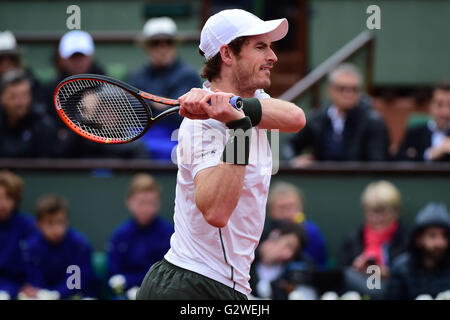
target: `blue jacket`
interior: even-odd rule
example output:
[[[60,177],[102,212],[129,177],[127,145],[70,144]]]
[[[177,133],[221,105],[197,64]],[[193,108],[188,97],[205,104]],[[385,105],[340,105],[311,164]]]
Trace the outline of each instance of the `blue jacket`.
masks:
[[[192,68],[184,63],[178,58],[171,66],[164,68],[156,68],[150,65],[144,65],[128,79],[129,83],[137,88],[152,94],[173,99],[177,99],[194,87],[201,87],[201,80],[197,72]],[[166,160],[170,160],[173,147],[177,146],[177,141],[171,141],[171,135],[173,131],[179,127],[183,118],[177,114],[173,114],[164,119],[157,122],[147,134],[141,139],[146,145],[153,159]],[[156,108],[152,108],[154,115],[160,113]]]
[[[151,224],[145,227],[139,227],[135,221],[131,218],[122,223],[113,233],[108,246],[108,266],[109,276],[120,274],[126,278],[126,289],[140,285],[150,267],[156,262],[162,260],[165,254],[170,249],[170,238],[174,231],[173,226],[161,217],[156,217]]]
[[[33,286],[50,290],[58,290],[62,299],[77,295],[92,297],[98,296],[98,283],[92,268],[91,259],[92,249],[90,243],[82,234],[71,228],[69,228],[61,242],[57,244],[50,244],[39,231],[35,236],[29,238],[24,249],[24,257],[26,264],[26,279],[29,284]],[[80,269],[80,289],[69,289],[67,283],[68,278],[74,275],[74,272],[67,269],[72,265],[77,265]],[[74,283],[70,280],[69,283]]]
[[[305,229],[307,236],[307,241],[306,246],[303,250],[303,253],[310,257],[314,262],[316,267],[320,269],[325,269],[327,262],[327,256],[326,243],[321,231],[317,225],[313,221],[305,220],[302,225]]]
[[[315,268],[320,269],[325,269],[327,262],[327,255],[326,242],[318,225],[311,221],[307,219],[300,223],[305,230],[306,238],[306,246],[302,250],[301,254],[307,259],[311,260],[313,263]],[[269,218],[266,222],[265,230],[260,242],[261,242],[269,235],[270,231],[278,227],[278,225],[283,221]]]
[[[37,231],[33,218],[23,215],[19,212],[13,212],[10,218],[0,224],[0,290],[8,292],[11,297],[15,298],[20,288],[25,282],[25,270],[21,252],[21,248],[24,244],[26,239],[31,235]]]

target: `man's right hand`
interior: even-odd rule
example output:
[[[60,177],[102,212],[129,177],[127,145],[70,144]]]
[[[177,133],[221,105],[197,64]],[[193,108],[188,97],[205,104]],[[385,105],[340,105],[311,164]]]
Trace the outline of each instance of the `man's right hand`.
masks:
[[[218,91],[212,93],[206,90],[194,88],[187,93],[179,98],[180,106],[179,115],[193,119],[206,119],[210,118],[225,123],[242,118],[245,116],[243,112],[236,109],[229,103],[230,98],[234,96],[232,93],[225,93]]]

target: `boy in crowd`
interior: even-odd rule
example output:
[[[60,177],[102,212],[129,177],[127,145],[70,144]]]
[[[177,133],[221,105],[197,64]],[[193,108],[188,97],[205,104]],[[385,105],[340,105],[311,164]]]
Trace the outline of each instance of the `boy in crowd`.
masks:
[[[26,271],[26,284],[22,289],[21,294],[28,298],[40,298],[39,292],[43,289],[53,291],[58,298],[65,299],[76,296],[91,297],[97,297],[97,280],[92,269],[91,260],[92,248],[87,239],[77,231],[69,227],[68,214],[68,205],[62,197],[54,194],[43,195],[37,202],[36,209],[37,226],[40,232],[28,239],[24,251],[24,256]],[[80,279],[68,279],[76,274],[68,266],[76,266],[79,271]]]
[[[318,225],[306,217],[304,209],[304,196],[301,190],[294,185],[286,182],[276,182],[270,190],[268,199],[269,217],[267,224],[267,233],[278,226],[281,222],[292,221],[301,225],[304,229],[307,242],[302,245],[302,253],[314,261],[315,266],[322,270],[326,267],[327,257],[326,242]],[[266,235],[262,235],[264,240]]]
[[[307,241],[305,232],[302,226],[298,223],[287,221],[283,221],[276,226],[265,240],[261,242],[260,246],[256,249],[255,259],[252,265],[250,273],[250,283],[252,290],[252,295],[262,298],[279,299],[285,300],[288,296],[289,288],[294,285],[287,279],[289,274],[290,267],[290,263],[296,263],[297,267],[301,263],[301,270],[312,270],[314,266],[312,261],[305,257],[301,256],[301,250],[305,245]]]
[[[0,174],[0,266],[0,292],[7,295],[10,299],[14,299],[25,280],[25,272],[23,268],[23,261],[21,255],[21,248],[26,238],[36,231],[34,222],[31,217],[23,215],[19,210],[20,201],[22,197],[23,187],[24,183],[20,177],[8,171],[1,171]]]
[[[118,283],[126,290],[140,285],[145,275],[152,264],[162,259],[170,247],[170,237],[174,231],[173,226],[164,219],[158,216],[160,208],[160,187],[154,178],[148,174],[141,173],[134,176],[129,187],[126,199],[126,205],[132,216],[122,223],[113,233],[110,240],[108,248],[108,267],[110,277],[115,279],[122,278],[122,281],[110,281],[110,285],[114,286],[114,283]]]

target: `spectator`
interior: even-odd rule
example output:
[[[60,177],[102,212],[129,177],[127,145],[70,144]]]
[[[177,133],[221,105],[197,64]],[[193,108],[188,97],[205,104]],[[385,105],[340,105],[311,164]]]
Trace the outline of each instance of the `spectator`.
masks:
[[[151,176],[147,174],[137,174],[133,178],[129,187],[126,200],[126,204],[131,216],[114,231],[110,239],[108,247],[108,263],[109,275],[112,279],[121,276],[123,280],[119,282],[125,291],[134,287],[139,287],[144,277],[151,265],[156,262],[162,259],[170,247],[170,237],[174,231],[173,226],[164,219],[158,216],[160,208],[160,188],[155,179]],[[110,281],[110,285],[114,286],[115,281]]]
[[[48,112],[58,126],[57,132],[58,142],[57,150],[59,150],[57,156],[63,158],[148,158],[148,153],[144,146],[140,141],[119,145],[106,145],[92,142],[82,138],[69,130],[59,118],[54,110],[53,95],[55,89],[61,80],[69,76],[83,73],[100,74],[104,74],[103,68],[98,65],[94,60],[94,43],[90,34],[84,31],[78,30],[73,30],[64,34],[59,43],[57,56],[55,61],[58,73],[56,77],[49,85],[47,89],[47,102]]]
[[[94,61],[94,50],[95,52],[94,42],[90,34],[81,30],[73,30],[64,34],[60,40],[58,47],[58,51],[56,59],[57,73],[56,78],[48,84],[46,96],[47,106],[51,115],[55,114],[53,100],[53,93],[60,81],[69,76],[83,73],[104,74],[104,70],[98,63]]]
[[[200,78],[195,70],[186,64],[178,57],[177,52],[176,40],[177,27],[174,21],[168,17],[152,18],[144,25],[143,32],[143,45],[148,55],[149,62],[132,75],[129,80],[130,84],[140,89],[160,96],[177,99],[194,87],[200,87],[201,83]],[[176,114],[159,121],[152,127],[151,131],[144,135],[143,140],[153,159],[170,161],[173,148],[176,146],[177,142],[171,140],[172,132],[178,128],[183,118]],[[152,110],[157,115],[169,107],[162,104],[152,103]]]
[[[389,277],[391,264],[394,259],[405,251],[407,246],[407,234],[399,223],[399,216],[401,204],[401,195],[398,189],[392,183],[385,181],[378,181],[369,184],[365,189],[360,200],[365,213],[365,224],[359,228],[348,236],[344,242],[339,253],[339,263],[341,267],[345,269],[346,287],[346,291],[354,290],[362,294],[368,294],[373,298],[381,298],[384,286],[379,290],[368,290],[366,284],[367,268],[371,265],[378,265],[381,271],[382,283]]]
[[[21,291],[21,296],[40,299],[42,290],[47,290],[55,292],[57,297],[65,299],[77,296],[88,297],[96,297],[98,293],[97,280],[92,268],[91,261],[92,248],[87,239],[79,232],[68,226],[68,207],[66,201],[61,197],[55,194],[47,194],[38,199],[36,206],[37,225],[40,232],[29,238],[24,249],[24,254],[26,273],[26,284]],[[69,287],[68,283],[77,284],[76,280],[68,279],[76,273],[67,272],[69,266],[79,266],[79,286],[74,288]]]
[[[440,83],[435,86],[430,106],[430,113],[432,118],[427,124],[412,128],[407,131],[406,136],[398,154],[398,159],[406,161],[450,161],[450,81],[446,81]]]
[[[22,214],[19,209],[20,203],[22,196],[24,183],[20,177],[8,171],[0,171],[0,267],[0,291],[6,292],[12,300],[15,298],[20,288],[25,283],[25,271],[23,267],[23,262],[21,254],[21,248],[24,242],[32,233],[36,231],[34,222],[31,217]]]
[[[342,64],[329,74],[328,81],[328,93],[331,99],[331,104],[327,107],[314,111],[311,115],[304,129],[291,137],[285,147],[284,151],[286,158],[291,159],[292,166],[304,166],[315,161],[387,161],[388,154],[389,138],[387,129],[379,115],[368,104],[361,94],[362,77],[357,68],[350,64]],[[308,147],[312,147],[312,155],[302,154]]]
[[[6,73],[13,70],[18,69],[23,70],[24,72],[30,80],[32,91],[33,96],[36,101],[43,102],[42,87],[38,81],[34,76],[30,68],[27,67],[24,62],[20,51],[17,45],[16,40],[12,32],[8,31],[3,31],[5,32],[0,32],[0,78]],[[44,105],[40,104],[36,104],[35,107],[39,107],[44,108]],[[42,112],[46,110],[42,109],[38,111]]]
[[[325,240],[318,226],[313,222],[306,219],[303,208],[304,198],[301,190],[294,185],[284,182],[277,182],[272,188],[269,194],[268,201],[269,211],[268,228],[269,232],[271,230],[284,221],[292,221],[300,224],[304,227],[307,243],[302,245],[304,255],[312,259],[317,267],[322,269],[326,267],[327,259],[326,245]]]
[[[252,289],[252,295],[261,298],[268,299],[287,300],[291,285],[292,287],[296,284],[290,282],[289,276],[290,264],[295,263],[297,266],[301,260],[303,266],[303,270],[311,270],[313,267],[313,263],[305,257],[300,254],[302,248],[306,241],[306,236],[301,225],[291,222],[284,221],[271,231],[268,237],[262,241],[255,253],[255,259],[251,266],[250,277],[250,285]]]
[[[387,289],[387,298],[392,299],[414,299],[422,294],[426,294],[436,297],[439,293],[450,290],[450,254],[449,247],[450,225],[450,216],[444,204],[438,203],[429,203],[426,207],[419,212],[416,218],[415,225],[412,232],[408,251],[396,259],[393,264],[391,277]]]
[[[44,114],[38,112],[39,108],[34,107],[36,103],[32,97],[31,84],[30,80],[22,70],[12,70],[3,75],[0,82],[0,157],[9,157],[14,158],[29,157],[51,157],[57,155],[58,150],[55,146],[56,138],[56,129],[51,119]]]

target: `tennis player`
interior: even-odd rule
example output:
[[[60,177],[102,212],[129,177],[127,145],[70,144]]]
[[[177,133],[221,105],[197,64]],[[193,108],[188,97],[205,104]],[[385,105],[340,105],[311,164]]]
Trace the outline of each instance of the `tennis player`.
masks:
[[[174,217],[175,231],[171,238],[171,247],[163,260],[154,264],[144,278],[136,299],[246,299],[250,292],[249,279],[250,266],[264,226],[265,210],[270,181],[272,160],[270,147],[265,133],[260,135],[260,129],[278,129],[285,132],[297,132],[305,126],[305,115],[299,107],[289,102],[270,98],[263,90],[270,86],[270,70],[278,59],[271,48],[271,43],[281,39],[288,33],[288,23],[286,19],[264,21],[250,13],[239,9],[223,10],[210,17],[201,31],[200,52],[206,59],[202,77],[207,78],[202,89],[192,89],[180,98],[180,114],[186,117],[179,128],[177,154],[178,167]],[[234,94],[246,98],[243,111],[238,111],[229,104],[229,100]]]

